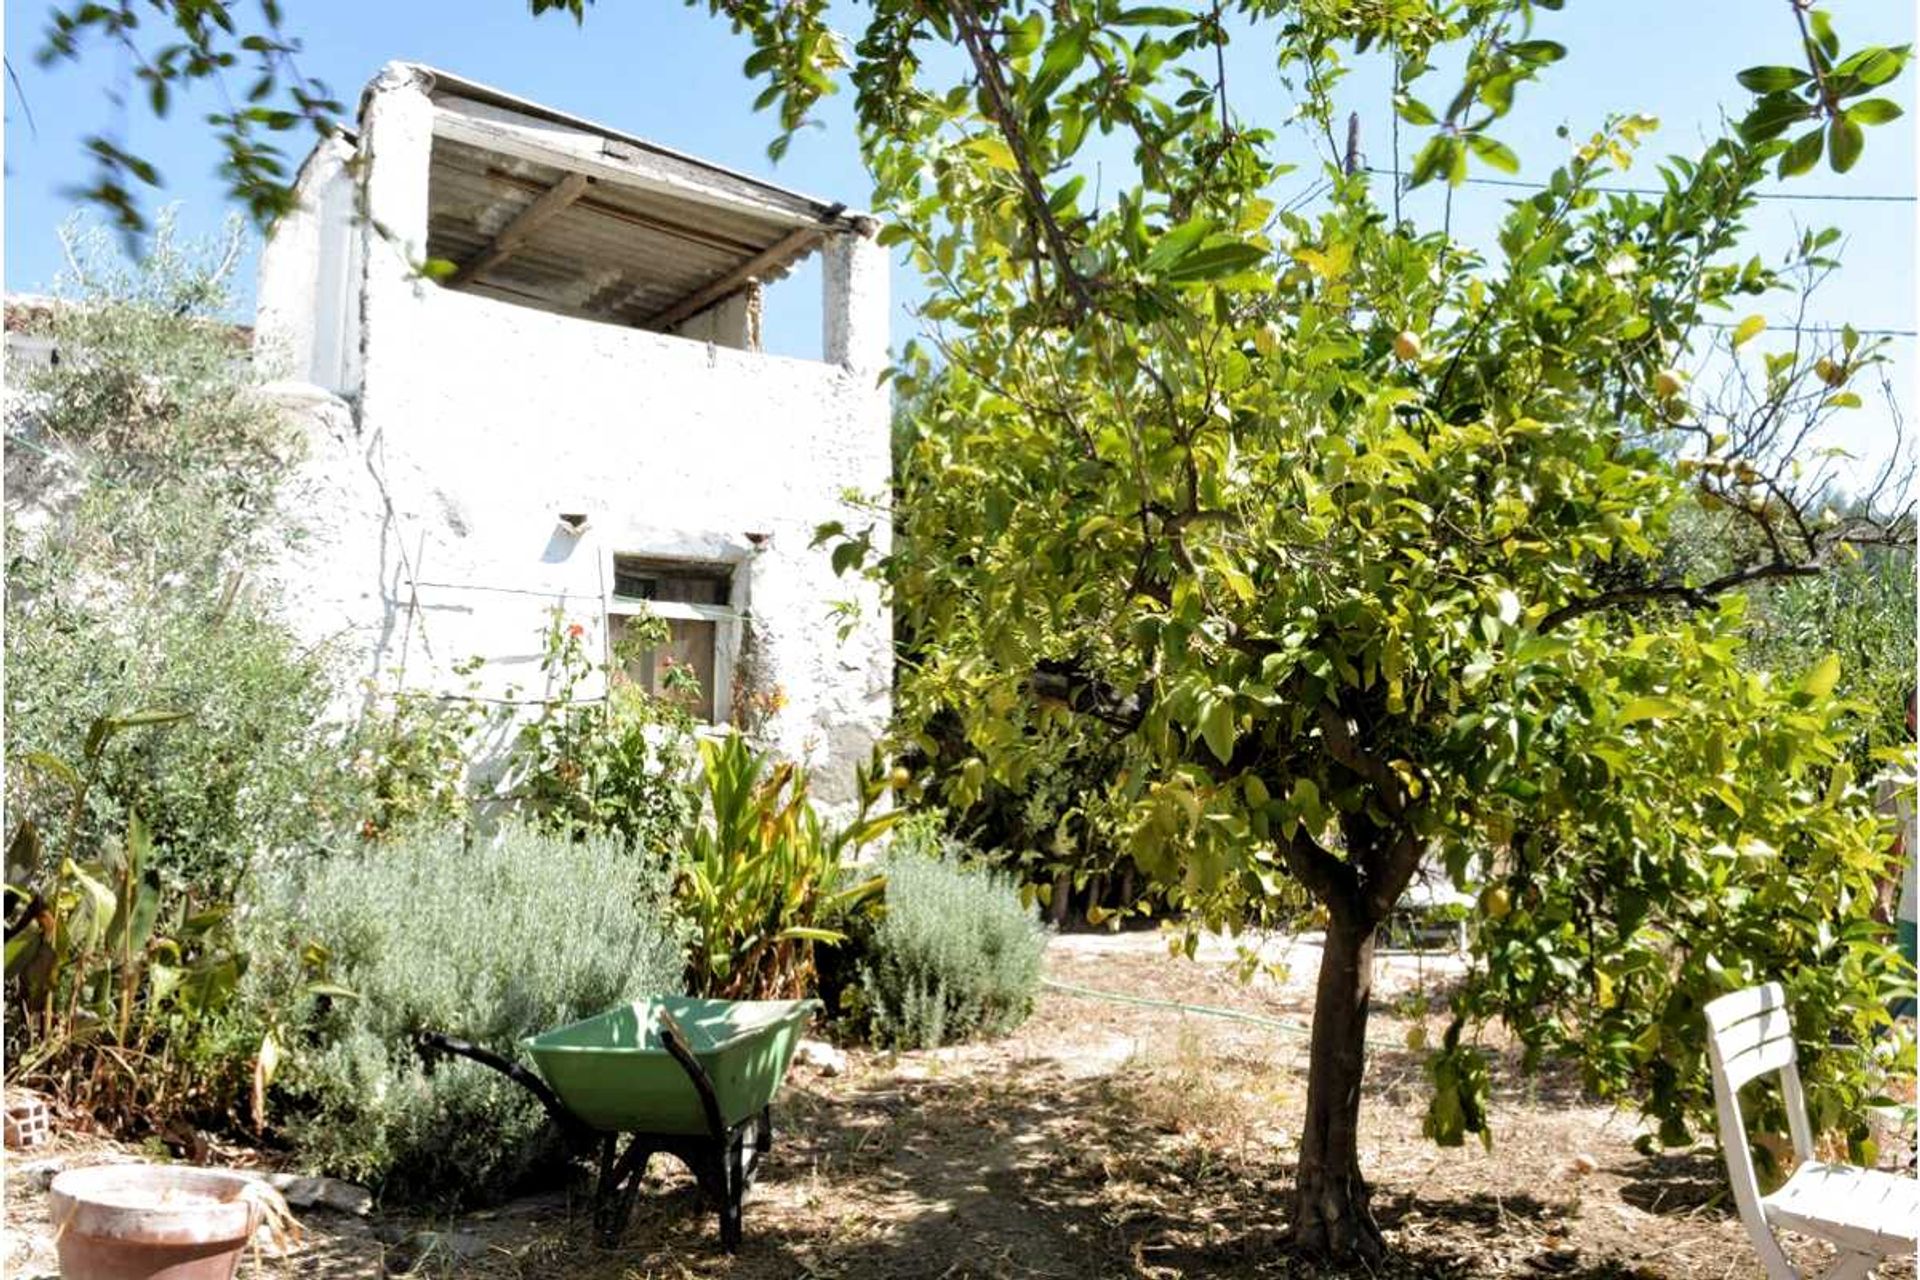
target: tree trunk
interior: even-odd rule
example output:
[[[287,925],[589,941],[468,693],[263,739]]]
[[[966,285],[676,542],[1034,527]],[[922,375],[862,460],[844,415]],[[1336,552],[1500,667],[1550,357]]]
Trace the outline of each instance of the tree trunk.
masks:
[[[1359,908],[1337,906],[1330,916],[1316,994],[1305,1123],[1298,1166],[1294,1220],[1294,1246],[1306,1253],[1338,1262],[1377,1262],[1384,1255],[1384,1240],[1369,1208],[1369,1194],[1358,1161],[1357,1138],[1376,929]]]

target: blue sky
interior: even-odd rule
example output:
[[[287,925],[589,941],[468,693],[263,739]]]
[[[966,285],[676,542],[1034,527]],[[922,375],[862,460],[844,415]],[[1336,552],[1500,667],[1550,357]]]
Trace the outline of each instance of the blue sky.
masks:
[[[864,204],[869,194],[845,100],[836,100],[776,166],[764,154],[775,124],[750,108],[756,89],[739,74],[746,43],[703,12],[660,0],[600,4],[580,29],[562,16],[532,20],[518,2],[287,0],[290,27],[307,45],[301,64],[349,102],[386,59],[427,62],[823,197]],[[1644,155],[1696,152],[1724,112],[1739,115],[1748,97],[1732,77],[1743,66],[1792,60],[1796,37],[1786,0],[1569,0],[1564,13],[1544,13],[1537,34],[1562,41],[1571,53],[1527,94],[1500,134],[1523,158],[1522,178],[1544,178],[1567,148],[1553,131],[1563,123],[1582,139],[1610,112],[1647,111],[1663,122]],[[85,178],[78,138],[113,123],[107,95],[125,68],[103,48],[82,65],[42,70],[33,63],[46,0],[6,0],[5,50],[25,96],[6,89],[5,285],[12,292],[49,288],[63,263],[54,230],[74,207],[62,189]],[[1847,237],[1847,264],[1817,297],[1810,318],[1870,328],[1915,329],[1915,205],[1793,200],[1765,203],[1750,221],[1750,250],[1775,259],[1805,226],[1839,226]],[[188,233],[212,232],[226,214],[214,174],[216,153],[191,99],[166,122],[132,111],[122,129],[132,149],[157,161]],[[1823,169],[1778,189],[1782,192],[1912,193],[1914,187],[1913,72],[1889,88],[1909,115],[1870,132],[1865,157],[1844,179]],[[818,351],[818,277],[810,266],[768,294],[768,344],[795,355]],[[1265,47],[1243,39],[1233,50],[1229,76],[1235,108],[1251,118],[1278,121],[1291,107]],[[1828,4],[1845,45],[1911,42],[1914,7],[1889,0],[1834,0]],[[1349,80],[1346,104],[1362,113],[1363,151],[1374,165],[1392,163],[1385,79],[1364,70]],[[1464,237],[1485,244],[1512,191],[1477,184],[1454,192],[1453,226]],[[1838,442],[1863,453],[1882,451],[1889,426],[1884,412],[1867,409],[1844,428]],[[895,267],[895,342],[913,335],[914,278]],[[1896,385],[1907,404],[1914,400],[1914,339],[1894,339]],[[1301,191],[1312,182],[1310,142],[1296,130],[1285,141],[1305,164],[1295,178]],[[1418,216],[1437,218],[1440,190],[1414,192],[1407,207]],[[242,312],[251,313],[251,262],[242,268]],[[1424,96],[1442,101],[1451,93],[1437,72]]]

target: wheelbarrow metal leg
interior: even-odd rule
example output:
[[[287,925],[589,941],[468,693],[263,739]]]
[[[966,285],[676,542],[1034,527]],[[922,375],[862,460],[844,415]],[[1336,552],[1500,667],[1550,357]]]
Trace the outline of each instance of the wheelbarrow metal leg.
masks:
[[[743,1164],[743,1155],[747,1126],[742,1124],[726,1145],[724,1172],[725,1196],[720,1207],[720,1232],[722,1247],[728,1253],[737,1252],[741,1242],[743,1204],[747,1181]]]
[[[594,1224],[597,1237],[601,1246],[610,1248],[616,1245],[625,1231],[650,1159],[657,1145],[645,1135],[635,1135],[629,1141],[624,1152],[615,1158],[617,1135],[607,1134],[602,1141],[594,1205]]]

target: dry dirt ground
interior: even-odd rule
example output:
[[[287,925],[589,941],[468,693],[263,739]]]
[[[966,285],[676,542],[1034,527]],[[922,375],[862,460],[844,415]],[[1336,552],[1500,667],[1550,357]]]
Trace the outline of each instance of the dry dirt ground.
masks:
[[[1021,1031],[1000,1043],[894,1056],[854,1051],[843,1075],[797,1066],[778,1103],[776,1148],[747,1207],[745,1246],[731,1259],[719,1250],[714,1215],[700,1211],[690,1181],[663,1157],[619,1248],[593,1246],[586,1185],[453,1221],[305,1212],[306,1242],[285,1257],[250,1257],[241,1276],[372,1277],[403,1272],[424,1276],[825,1278],[934,1277],[1080,1278],[1322,1275],[1284,1248],[1295,1139],[1304,1099],[1305,1039],[1270,1026],[1047,990]],[[1505,1059],[1496,1073],[1495,1145],[1440,1151],[1419,1135],[1425,1101],[1420,1056],[1401,1046],[1424,1009],[1436,1035],[1448,963],[1395,957],[1381,964],[1361,1155],[1393,1256],[1379,1277],[1756,1278],[1762,1273],[1724,1194],[1724,1173],[1711,1149],[1650,1159],[1634,1152],[1635,1119],[1584,1097],[1565,1080],[1523,1076]],[[1310,1016],[1314,948],[1297,944],[1269,953],[1292,966],[1289,977],[1244,986],[1228,975],[1220,949],[1203,950],[1199,963],[1171,962],[1155,937],[1062,937],[1047,956],[1050,979],[1142,999],[1198,1004],[1302,1023]],[[52,1275],[44,1192],[8,1176],[5,1275]],[[117,1155],[96,1139],[66,1151],[73,1164]],[[1802,1261],[1823,1266],[1818,1248],[1795,1246]],[[1913,1277],[1905,1262],[1880,1274]]]

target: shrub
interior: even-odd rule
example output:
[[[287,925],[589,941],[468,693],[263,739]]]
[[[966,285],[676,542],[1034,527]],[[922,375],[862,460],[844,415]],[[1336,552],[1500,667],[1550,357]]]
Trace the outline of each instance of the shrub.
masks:
[[[416,1033],[435,1029],[520,1059],[519,1039],[629,1000],[682,990],[683,945],[664,864],[605,836],[572,841],[513,824],[492,839],[469,842],[456,830],[404,834],[389,843],[314,863],[304,876],[280,873],[264,890],[253,950],[258,958],[281,957],[250,994],[270,1003],[320,976],[353,994],[312,996],[293,1022],[310,1028],[292,1044],[279,1089],[292,1110],[283,1128],[306,1160],[327,1172],[376,1184],[389,1200],[448,1203],[475,1200],[509,1189],[555,1149],[541,1109],[528,1093],[499,1074],[463,1059],[425,1067],[413,1048]]]
[[[1015,877],[964,863],[957,842],[903,838],[882,862],[887,880],[884,914],[873,930],[860,971],[859,1004],[874,1043],[882,1047],[927,1048],[966,1038],[1005,1034],[1021,1024],[1031,1012],[1040,978],[1047,931],[1023,903]]]
[[[232,328],[217,318],[227,302],[220,275],[240,244],[199,248],[175,243],[164,223],[149,256],[136,267],[123,264],[116,243],[104,231],[78,241],[79,282],[44,318],[63,358],[9,394],[6,417],[8,560],[5,641],[9,824],[32,817],[51,849],[83,860],[117,839],[136,809],[152,830],[154,868],[170,893],[184,893],[201,907],[224,901],[260,852],[307,843],[335,817],[334,782],[346,783],[327,733],[315,732],[331,696],[323,654],[298,640],[276,616],[275,599],[254,574],[294,531],[278,504],[278,487],[300,452],[300,441],[277,412],[257,396]],[[161,709],[192,713],[168,732],[131,736],[102,758],[77,829],[67,830],[66,788],[22,766],[38,752],[77,762],[96,722]]]

